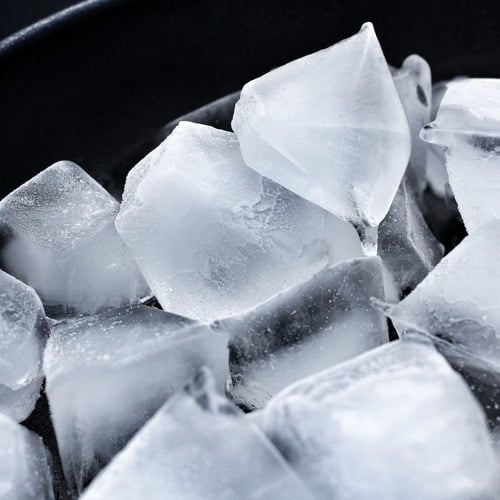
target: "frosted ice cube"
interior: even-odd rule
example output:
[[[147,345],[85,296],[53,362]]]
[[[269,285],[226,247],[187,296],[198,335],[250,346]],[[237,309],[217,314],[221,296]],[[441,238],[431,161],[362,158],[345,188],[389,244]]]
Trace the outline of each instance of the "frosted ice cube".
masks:
[[[286,463],[259,429],[234,412],[225,399],[213,393],[206,383],[206,373],[200,372],[186,392],[177,394],[170,399],[131,441],[127,446],[96,479],[82,496],[82,500],[101,500],[106,498],[162,500],[166,498],[188,500],[226,500],[241,499],[264,500],[313,499],[303,483]]]
[[[7,500],[53,500],[54,496],[50,466],[50,457],[39,436],[23,427],[4,415],[0,415],[0,498]]]
[[[271,297],[285,288],[301,282],[328,265],[361,254],[359,239],[351,226],[255,172],[243,163],[235,134],[202,125],[182,121],[165,142],[138,164],[129,174],[121,208],[116,223],[119,233],[132,250],[145,277],[164,309],[179,314],[201,320],[213,320],[243,312]]]
[[[409,127],[389,69],[371,23],[365,23],[359,33],[324,50],[309,55],[280,67],[245,85],[236,107],[232,125],[239,139],[244,160],[252,168],[339,217],[353,223],[361,234],[368,252],[376,251],[376,227],[386,215],[407,166],[411,147]]]
[[[443,254],[443,247],[436,239],[431,232],[425,221],[418,205],[416,197],[410,185],[409,180],[405,177],[402,182],[387,215],[380,225],[378,235],[379,240],[378,253],[395,280],[402,294],[412,290],[440,260]]]
[[[422,130],[422,138],[429,142],[442,145],[446,152],[446,161],[450,184],[458,204],[459,209],[468,232],[472,232],[485,222],[491,219],[500,218],[500,198],[498,194],[500,187],[500,120],[500,79],[477,79],[473,78],[450,82],[439,109],[436,120]]]
[[[426,170],[427,148],[425,143],[420,139],[419,134],[422,127],[430,121],[432,96],[431,71],[429,65],[421,56],[414,54],[407,57],[403,62],[401,68],[393,71],[393,79],[407,117],[411,135],[411,152],[408,171],[420,192],[427,186]]]
[[[0,413],[5,414],[17,421],[21,421],[28,417],[33,410],[40,393],[40,389],[43,381],[42,360],[43,351],[48,333],[48,325],[41,302],[34,290],[8,274],[0,271]]]
[[[275,397],[264,410],[263,425],[265,432],[309,486],[318,499],[397,500],[403,499],[414,500],[439,500],[498,499],[498,464],[482,411],[462,379],[433,348],[432,344],[407,338],[380,347],[342,364],[296,383]]]
[[[73,492],[80,492],[90,478],[118,452],[133,434],[200,365],[205,364],[214,370],[219,387],[223,388],[228,374],[227,345],[228,338],[225,334],[212,332],[209,327],[147,306],[137,305],[111,310],[97,315],[59,323],[54,327],[45,351],[44,366],[47,379],[46,388],[65,475]]]
[[[407,330],[415,330],[437,335],[468,349],[489,361],[500,363],[500,307],[497,296],[500,285],[500,271],[497,265],[498,253],[500,246],[500,221],[491,221],[467,237],[435,267],[410,295],[398,304],[390,308],[388,313],[402,334]]]
[[[59,306],[79,312],[90,313],[102,308],[124,304],[135,300],[147,293],[147,288],[127,248],[121,241],[114,227],[114,219],[119,209],[119,203],[79,167],[72,162],[59,162],[46,169],[3,199],[0,203],[0,219],[8,236],[8,241],[1,251],[1,258],[3,268],[35,289],[45,305]]]
[[[231,396],[237,404],[247,409],[262,408],[272,396],[291,383],[308,375],[329,367],[388,341],[387,323],[383,315],[371,306],[370,299],[375,296],[382,300],[384,296],[382,269],[379,257],[366,257],[343,262],[320,272],[307,281],[290,288],[243,315],[218,321],[218,327],[231,333],[229,346],[231,379],[229,387]]]
[[[500,284],[500,274],[497,264],[500,241],[500,221],[490,221],[463,240],[453,251],[448,254],[408,297],[387,311],[402,336],[407,330],[415,330],[427,333],[433,336],[441,351],[447,358],[466,377],[493,422],[500,414],[497,402],[500,391],[500,309],[497,297]]]

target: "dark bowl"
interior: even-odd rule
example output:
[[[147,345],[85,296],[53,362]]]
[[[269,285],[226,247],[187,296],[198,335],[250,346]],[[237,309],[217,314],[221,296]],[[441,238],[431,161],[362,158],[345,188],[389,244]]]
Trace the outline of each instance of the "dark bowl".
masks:
[[[118,196],[126,171],[172,129],[175,118],[214,100],[237,91],[247,81],[283,63],[329,45],[356,32],[365,20],[373,22],[389,63],[399,65],[408,54],[417,52],[430,62],[435,81],[458,75],[500,77],[500,48],[497,22],[499,7],[495,1],[388,1],[352,0],[348,2],[320,0],[272,1],[205,0],[177,2],[165,0],[89,0],[38,23],[0,42],[0,164],[2,168],[1,197],[55,161],[65,159],[77,162]],[[227,128],[237,93],[200,111],[188,118]],[[46,399],[43,395],[26,425],[40,433],[57,458],[55,438],[50,423]],[[58,480],[60,499],[65,497],[63,484]]]

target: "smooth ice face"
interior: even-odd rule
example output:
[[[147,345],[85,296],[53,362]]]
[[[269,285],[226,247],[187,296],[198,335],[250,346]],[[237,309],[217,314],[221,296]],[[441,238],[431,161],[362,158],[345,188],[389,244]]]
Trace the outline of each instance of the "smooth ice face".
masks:
[[[407,57],[400,68],[393,71],[393,79],[407,118],[411,135],[411,153],[409,163],[409,171],[419,191],[424,189],[427,183],[426,176],[426,169],[427,149],[426,145],[419,136],[421,128],[430,121],[432,98],[432,92],[431,71],[429,65],[421,56],[414,54]]]
[[[54,496],[50,468],[50,457],[39,436],[23,427],[4,415],[0,415],[0,498],[7,500],[54,500]]]
[[[443,254],[443,247],[432,234],[424,219],[419,207],[414,193],[406,176],[400,186],[389,211],[379,227],[378,236],[379,240],[378,253],[389,271],[392,275],[401,293],[413,290],[418,284],[439,261]]]
[[[165,310],[201,320],[212,320],[244,312],[288,287],[301,282],[328,265],[361,254],[359,239],[351,226],[252,170],[243,163],[235,134],[201,125],[182,121],[166,140],[131,171],[128,177],[121,209],[116,222],[119,233],[132,250],[148,283]]]
[[[447,196],[448,176],[446,165],[446,160],[445,153],[442,147],[436,144],[427,143],[427,151],[426,174],[428,183],[433,192],[443,199]],[[442,81],[435,83],[432,87],[432,103],[430,120],[435,120],[442,100],[446,92],[448,81]]]
[[[371,24],[366,22],[359,33],[324,50],[309,55],[278,68],[246,84],[237,103],[232,125],[239,139],[244,160],[252,168],[339,217],[352,223],[362,232],[374,233],[368,226],[377,226],[386,215],[407,166],[411,147],[410,132],[403,108],[381,48]]]
[[[65,475],[72,492],[79,493],[85,485],[126,443],[133,434],[200,365],[207,365],[214,371],[219,387],[223,389],[228,373],[227,336],[222,333],[215,333],[207,326],[146,306],[139,305],[116,309],[98,315],[60,323],[54,327],[45,351],[44,366],[47,379],[47,392]]]
[[[453,251],[448,254],[408,297],[387,312],[402,335],[407,330],[417,330],[444,338],[463,348],[500,367],[500,306],[498,300],[498,290],[500,286],[500,271],[498,267],[498,254],[500,246],[500,221],[491,221],[464,239]]]
[[[63,306],[63,309],[84,313],[91,313],[106,307],[122,305],[136,300],[148,293],[148,289],[129,252],[114,229],[114,220],[119,208],[118,202],[79,167],[72,162],[59,162],[46,169],[3,199],[0,203],[0,218],[7,241],[0,253],[3,268],[35,289],[46,306]]]
[[[422,138],[431,143],[442,145],[445,149],[449,182],[454,194],[467,231],[471,233],[488,220],[500,218],[500,198],[498,194],[500,187],[500,134],[498,130],[500,126],[500,79],[478,79],[472,78],[450,82],[439,109],[436,120],[422,130]]]
[[[217,395],[205,382],[206,374],[200,372],[187,390],[172,397],[130,442],[127,446],[96,479],[82,496],[82,500],[101,500],[107,498],[118,498],[122,500],[135,500],[142,497],[151,500],[175,499],[190,500],[231,500],[235,499],[250,500],[313,500],[305,486],[286,463],[260,430],[234,411],[225,399]]]
[[[317,499],[398,500],[441,500],[498,499],[498,465],[482,411],[464,382],[430,344],[407,338],[378,348],[347,362],[296,383],[275,397],[264,411],[262,425],[267,435],[310,487]]]
[[[384,290],[381,262],[377,257],[367,257],[343,262],[320,272],[302,284],[292,287],[243,315],[219,321],[218,327],[231,333],[229,347],[231,380],[229,387],[231,397],[239,405],[247,409],[263,408],[272,396],[293,382],[355,356],[388,341],[387,323],[383,315],[372,307],[370,301],[372,297],[384,299]]]
[[[6,273],[0,271],[0,413],[5,414],[17,421],[21,421],[28,417],[33,410],[40,393],[40,389],[43,381],[42,360],[43,351],[48,333],[48,325],[41,302],[34,290]]]

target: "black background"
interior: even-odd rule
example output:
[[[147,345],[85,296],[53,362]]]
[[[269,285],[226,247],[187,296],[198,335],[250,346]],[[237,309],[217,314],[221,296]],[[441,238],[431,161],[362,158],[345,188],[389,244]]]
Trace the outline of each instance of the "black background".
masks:
[[[364,20],[373,22],[389,63],[399,65],[406,55],[417,51],[430,62],[436,80],[459,74],[474,76],[500,76],[500,57],[498,20],[500,9],[494,1],[337,1],[235,1],[102,0],[90,2],[70,15],[13,42],[0,44],[0,163],[2,171],[1,195],[53,162],[62,159],[72,159],[93,173],[108,169],[138,144],[169,120],[204,103],[238,89],[247,81],[286,61],[327,46],[358,31]],[[17,2],[1,0],[3,28],[6,32],[5,10]],[[31,17],[14,17],[18,28]]]

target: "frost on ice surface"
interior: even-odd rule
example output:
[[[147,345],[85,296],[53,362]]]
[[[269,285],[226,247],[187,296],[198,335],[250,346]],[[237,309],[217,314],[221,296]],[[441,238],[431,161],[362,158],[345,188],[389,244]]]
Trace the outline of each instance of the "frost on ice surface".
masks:
[[[417,55],[410,55],[403,62],[402,67],[393,71],[393,79],[407,117],[411,135],[411,152],[409,164],[409,172],[418,190],[424,190],[427,183],[426,172],[427,149],[426,145],[419,136],[421,128],[430,121],[432,97],[431,71],[427,62],[421,57]]]
[[[147,306],[137,305],[112,310],[93,316],[59,323],[54,327],[45,351],[44,366],[47,379],[47,392],[65,475],[73,492],[79,492],[84,486],[112,457],[173,392],[183,385],[186,379],[201,365],[207,365],[214,371],[219,387],[223,388],[228,374],[227,335],[213,332],[209,327]]]
[[[359,33],[326,49],[286,64],[246,84],[237,103],[232,125],[239,139],[244,160],[252,168],[339,217],[352,222],[365,237],[366,248],[377,242],[369,239],[374,237],[375,229],[387,213],[407,166],[411,147],[410,132],[405,114],[381,48],[371,24],[366,22]]]
[[[378,348],[337,366],[296,383],[275,397],[264,410],[263,427],[267,435],[308,484],[318,499],[395,500],[441,500],[498,499],[498,465],[482,411],[462,379],[433,348],[431,343],[408,337]]]
[[[435,267],[433,271],[420,283],[414,291],[401,302],[390,309],[389,314],[402,334],[406,330],[416,330],[439,336],[469,350],[494,363],[500,364],[500,307],[498,300],[498,290],[500,286],[500,271],[497,264],[500,245],[500,220],[489,222],[467,237]]]
[[[7,500],[54,500],[54,496],[52,484],[52,477],[50,469],[50,457],[39,436],[23,427],[4,415],[0,415],[0,498]]]
[[[437,345],[450,362],[461,371],[468,380],[485,407],[490,419],[492,414],[500,417],[497,403],[489,403],[500,390],[500,306],[498,302],[498,290],[500,286],[500,272],[497,264],[500,245],[500,220],[488,222],[463,240],[452,252],[448,254],[408,297],[387,312],[402,335],[408,330],[417,330],[438,338]],[[496,410],[488,406],[496,406]]]
[[[286,463],[260,430],[237,413],[226,400],[213,391],[206,371],[200,371],[186,391],[177,394],[171,398],[130,442],[127,446],[95,480],[82,496],[82,500],[101,500],[107,498],[118,498],[122,500],[134,500],[141,498],[152,500],[174,499],[191,500],[289,500],[314,500],[303,483]]]
[[[500,79],[481,79],[471,78],[449,82],[435,121],[422,130],[422,138],[431,143],[443,145],[446,152],[446,162],[450,184],[458,204],[459,209],[468,232],[472,232],[488,220],[500,218],[500,198],[498,194],[500,187],[500,134],[498,130],[500,125]]]
[[[145,277],[162,306],[166,310],[200,320],[212,320],[244,312],[286,288],[303,281],[326,266],[361,254],[359,239],[350,225],[258,174],[243,163],[235,134],[188,122],[182,122],[166,140],[131,171],[128,177],[121,210],[116,222],[119,233],[132,250]]]
[[[48,325],[41,302],[34,290],[8,274],[0,271],[0,413],[5,414],[17,421],[21,421],[28,417],[33,410],[40,393],[40,389],[43,381],[42,360],[43,351],[48,333]]]
[[[384,300],[384,292],[381,262],[377,257],[366,257],[343,262],[323,270],[305,282],[290,288],[245,314],[219,321],[218,327],[229,332],[230,336],[229,342],[231,382],[229,388],[232,399],[239,405],[247,409],[262,408],[273,395],[297,380],[329,367],[388,341],[387,323],[382,314],[371,306],[370,299],[374,297]]]
[[[114,220],[119,208],[118,202],[79,167],[71,162],[59,162],[46,169],[3,199],[0,203],[0,219],[7,242],[1,251],[2,268],[34,288],[46,306],[61,306],[65,309],[79,312],[92,313],[102,308],[121,305],[136,300],[147,293],[147,288],[127,248],[121,241],[114,227]]]
[[[424,219],[409,181],[405,176],[402,182],[387,215],[380,225],[378,235],[379,241],[378,252],[402,293],[413,290],[416,286],[439,261],[443,254],[443,248],[431,232]]]

